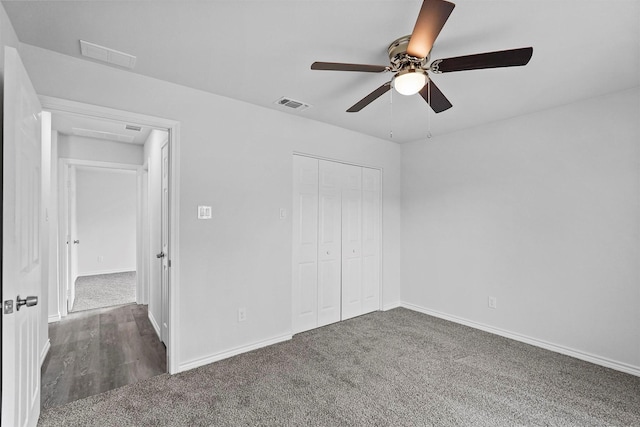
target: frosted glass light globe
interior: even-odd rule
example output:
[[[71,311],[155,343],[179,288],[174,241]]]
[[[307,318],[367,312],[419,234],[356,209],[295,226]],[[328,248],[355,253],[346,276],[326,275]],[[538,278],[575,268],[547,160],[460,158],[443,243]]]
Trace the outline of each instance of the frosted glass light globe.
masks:
[[[397,92],[403,95],[412,95],[418,93],[424,86],[427,82],[427,75],[423,70],[417,69],[410,69],[399,72],[394,79],[394,87]]]

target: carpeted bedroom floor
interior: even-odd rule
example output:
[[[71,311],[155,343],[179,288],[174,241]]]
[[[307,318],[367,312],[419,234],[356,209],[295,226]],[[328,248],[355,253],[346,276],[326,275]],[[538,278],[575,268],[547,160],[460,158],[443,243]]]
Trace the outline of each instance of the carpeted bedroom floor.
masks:
[[[76,281],[76,297],[71,312],[76,312],[131,303],[136,302],[136,271],[127,272],[78,277]]]
[[[402,308],[384,312],[377,312],[300,334],[290,340],[172,376],[165,374],[149,380],[41,412],[40,426],[228,426],[251,425],[296,426],[535,426],[640,426],[640,378]]]

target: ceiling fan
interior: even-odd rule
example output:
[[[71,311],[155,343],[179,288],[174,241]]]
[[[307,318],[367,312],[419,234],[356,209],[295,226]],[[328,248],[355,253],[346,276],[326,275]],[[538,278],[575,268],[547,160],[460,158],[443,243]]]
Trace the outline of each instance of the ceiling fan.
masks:
[[[397,92],[404,95],[420,94],[437,114],[453,106],[431,79],[429,73],[438,74],[458,71],[527,65],[532,55],[534,48],[528,47],[433,60],[429,66],[431,48],[454,8],[456,4],[443,0],[424,0],[412,34],[397,39],[388,46],[389,66],[376,65],[324,62],[314,62],[311,66],[311,70],[324,70],[370,72],[394,72],[393,78],[379,87],[349,108],[346,112],[357,112],[394,87]]]

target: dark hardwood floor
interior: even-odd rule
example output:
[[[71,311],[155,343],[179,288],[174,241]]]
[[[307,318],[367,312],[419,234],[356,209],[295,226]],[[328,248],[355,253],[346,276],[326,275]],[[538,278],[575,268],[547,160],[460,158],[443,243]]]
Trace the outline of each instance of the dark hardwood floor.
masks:
[[[158,338],[148,318],[146,305],[129,304],[121,306],[91,310],[71,314],[58,322],[49,324],[49,333],[51,347],[42,367],[42,378],[41,399],[42,407],[56,406],[113,389],[166,372],[166,350],[164,345]]]

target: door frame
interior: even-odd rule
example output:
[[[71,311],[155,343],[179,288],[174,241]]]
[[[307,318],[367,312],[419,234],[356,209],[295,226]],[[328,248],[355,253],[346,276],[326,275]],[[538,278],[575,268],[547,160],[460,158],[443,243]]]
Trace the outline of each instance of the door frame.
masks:
[[[382,167],[342,160],[334,158],[321,156],[303,152],[293,151],[291,161],[292,169],[293,167],[293,156],[297,156],[311,158],[317,160],[321,160],[348,165],[372,169],[380,171],[380,204],[379,215],[380,241],[379,248],[380,258],[379,273],[380,277],[379,292],[379,311],[384,311],[384,266],[384,224],[383,220],[384,216],[384,170]],[[294,243],[292,238],[292,251],[291,266],[292,264],[291,274],[293,275],[293,259]],[[292,301],[292,308],[294,303],[293,300],[293,276],[292,277],[292,287],[291,291]],[[291,319],[293,328],[295,315],[292,310]],[[296,207],[292,206],[292,209]]]
[[[66,113],[103,119],[134,123],[154,128],[166,130],[169,132],[169,216],[169,259],[170,263],[169,276],[169,339],[167,345],[167,365],[170,375],[179,372],[178,358],[180,345],[179,327],[180,289],[179,279],[180,275],[179,233],[180,179],[179,161],[180,153],[180,122],[173,120],[84,103],[58,98],[46,96],[39,96],[43,110],[49,111],[53,113]],[[143,165],[134,165],[141,169]]]
[[[141,234],[138,229],[142,213],[140,207],[141,192],[139,178],[142,166],[138,165],[87,160],[66,158],[59,158],[58,175],[59,194],[58,206],[59,230],[66,231],[71,216],[69,199],[70,195],[70,187],[64,183],[69,182],[69,171],[71,167],[87,167],[100,169],[123,170],[130,170],[136,172],[136,229],[137,233],[136,240],[136,272],[141,268]],[[69,273],[67,269],[70,264],[69,253],[72,248],[71,244],[64,242],[71,235],[67,233],[59,233],[58,246],[59,254],[60,286],[58,286],[58,297],[60,314],[62,318],[68,315],[68,305]],[[137,304],[142,304],[142,280],[138,273],[136,279],[136,300]]]

